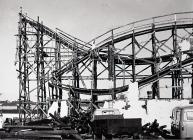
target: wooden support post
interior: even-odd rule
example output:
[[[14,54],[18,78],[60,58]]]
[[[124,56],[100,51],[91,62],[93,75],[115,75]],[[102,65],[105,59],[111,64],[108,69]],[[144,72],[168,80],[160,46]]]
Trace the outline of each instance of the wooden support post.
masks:
[[[114,40],[113,29],[112,32],[112,42],[110,46],[108,48],[108,65],[109,77],[108,75],[109,80],[113,82],[113,86],[112,97],[113,101],[116,97],[115,93],[114,95],[114,90],[116,87],[116,79],[115,64],[115,58],[114,53],[115,49],[114,44]]]
[[[175,70],[172,72],[172,97],[173,99],[176,98],[177,93],[176,89],[177,91],[176,74],[177,74]],[[174,58],[176,58],[177,48],[177,38],[176,33],[177,35],[176,30],[176,25],[174,25],[174,28],[172,30],[173,44]]]
[[[178,63],[178,65],[177,69],[173,71],[172,78],[172,98],[179,98],[177,99],[183,98],[183,84],[181,64],[181,51],[178,47],[177,40],[177,33],[176,20],[174,23],[174,26],[172,30],[173,42],[174,58],[176,59],[176,63]]]
[[[41,114],[40,112],[42,111],[39,109],[40,101],[41,103],[40,96],[40,71],[41,73],[40,66],[40,30],[39,26],[38,26],[36,34],[36,71],[37,75],[36,73],[37,87],[37,100],[38,106],[37,111],[37,115],[39,118],[40,120]],[[37,22],[39,25],[39,18],[38,16]]]
[[[191,81],[192,81],[191,86],[191,97],[193,100],[193,66],[192,64],[192,68]]]
[[[92,72],[93,82],[93,86],[92,84],[93,88],[93,89],[97,89],[97,55],[94,51],[92,55],[93,63],[93,68]],[[92,102],[95,103],[98,99],[97,95],[92,95]]]
[[[112,41],[113,55],[113,60],[112,58],[113,63],[112,61],[113,67],[113,90],[114,88],[113,93],[113,99],[117,98],[116,97],[116,95],[114,91],[116,87],[116,70],[115,57],[115,52],[114,39],[114,33],[112,29]]]
[[[73,63],[73,74],[72,72],[73,76],[73,80],[74,78],[73,83],[73,87],[78,88],[79,88],[79,79],[78,68],[78,64],[76,64],[76,60],[78,56],[76,43],[76,39],[74,42],[73,55],[73,60],[75,60],[71,63]],[[80,97],[79,93],[74,92],[74,93],[71,94],[74,95],[74,99],[75,99],[73,104],[77,109],[78,107],[78,101],[80,98]]]
[[[192,68],[191,81],[192,81],[191,88],[191,97],[193,100],[193,66],[192,64]],[[191,54],[193,54],[193,37],[191,38],[190,39],[190,44]],[[193,34],[193,29],[192,31],[192,36]]]
[[[40,26],[40,82],[41,98],[41,107],[44,112],[48,111],[47,110],[47,105],[45,104],[46,102],[46,94],[45,79],[45,75],[44,60],[44,44],[43,35],[44,37],[43,28],[43,23],[42,23],[38,26]],[[43,112],[42,115],[42,117],[44,117],[46,116],[43,116]]]
[[[31,119],[30,112],[31,111],[27,112],[23,111],[25,110],[30,110],[31,108],[30,103],[29,86],[29,73],[28,56],[28,46],[27,29],[27,23],[24,19],[24,17],[22,13],[19,13],[19,19],[18,34],[18,38],[19,40],[17,50],[18,48],[19,66],[19,118],[21,123],[22,121],[22,124],[25,124],[27,118],[30,119]]]
[[[56,40],[56,59],[55,57],[56,61],[56,69],[61,69],[61,57],[60,52],[61,54],[60,50],[61,52],[61,44],[60,40]],[[61,87],[62,85],[61,86],[62,82],[61,74],[58,78],[58,83],[57,87],[58,85],[57,89],[58,95],[57,99],[59,99],[58,102],[58,114],[60,115],[61,110],[61,106],[62,94],[62,89]]]
[[[132,74],[133,82],[136,82],[136,77],[135,70],[136,72],[135,67],[136,66],[135,63],[136,56],[135,53],[135,37],[134,28],[133,30],[132,43],[132,54],[133,58],[132,69]]]
[[[18,28],[18,38],[19,36],[18,40],[19,39],[18,53],[19,57],[18,55],[19,59],[19,72],[20,70],[19,75],[19,117],[21,123],[23,118],[22,115],[22,72],[21,74],[22,70],[22,56],[21,58],[22,54],[22,39],[21,41],[22,37],[22,33],[21,35],[22,30],[21,26],[22,22],[21,15],[23,13],[19,13],[19,21],[18,25],[19,23]]]
[[[154,62],[155,63],[151,65],[152,74],[156,74],[156,72],[159,79],[159,74],[157,73],[158,65],[159,64],[156,64],[160,62],[157,62],[156,57],[157,52],[156,51],[155,33],[155,26],[156,25],[152,24],[152,57]],[[160,98],[159,93],[159,80],[157,81],[156,82],[152,84],[152,91],[153,93],[152,98],[155,99],[155,97]]]
[[[23,62],[24,60],[23,67],[23,74],[24,72],[23,79],[23,85],[24,97],[23,95],[24,100],[23,98],[24,104],[23,102],[24,106],[23,106],[25,110],[28,110],[29,108],[29,102],[28,104],[29,100],[29,93],[27,89],[28,87],[28,79],[27,81],[28,73],[27,58],[27,42],[26,44],[27,39],[26,34],[26,30],[27,26],[26,25],[26,21],[24,24],[23,42],[23,55],[24,53]],[[24,113],[24,123],[26,122],[26,118],[28,114],[26,113]]]

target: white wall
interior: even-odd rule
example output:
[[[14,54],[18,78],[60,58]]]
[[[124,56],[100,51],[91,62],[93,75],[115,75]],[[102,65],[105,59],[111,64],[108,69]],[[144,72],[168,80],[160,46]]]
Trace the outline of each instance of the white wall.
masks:
[[[126,94],[125,92],[126,99],[124,100],[117,100],[113,101],[113,108],[116,108],[120,110],[120,111],[124,116],[124,118],[142,118],[142,123],[143,125],[149,122],[153,122],[155,118],[156,119],[157,119],[159,124],[162,125],[167,125],[167,128],[170,128],[170,118],[172,110],[174,107],[179,106],[189,105],[189,101],[187,100],[155,100],[157,99],[147,101],[147,112],[143,107],[142,109],[142,105],[145,105],[145,101],[141,101],[139,100],[139,96],[138,83],[130,83],[129,88],[129,89]],[[109,103],[106,102],[103,107],[104,108],[108,108],[109,104]],[[130,107],[126,110],[127,109],[122,109],[126,106],[126,104],[130,105]]]

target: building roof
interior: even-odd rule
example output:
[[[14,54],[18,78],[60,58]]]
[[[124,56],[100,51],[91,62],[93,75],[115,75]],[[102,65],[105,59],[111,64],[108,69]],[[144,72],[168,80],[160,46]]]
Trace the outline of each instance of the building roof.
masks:
[[[193,105],[188,105],[184,106],[178,106],[173,109],[193,109]]]

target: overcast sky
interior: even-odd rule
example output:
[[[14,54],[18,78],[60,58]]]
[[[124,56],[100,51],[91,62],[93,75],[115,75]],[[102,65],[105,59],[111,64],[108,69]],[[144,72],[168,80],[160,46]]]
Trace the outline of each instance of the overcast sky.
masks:
[[[20,7],[23,7],[23,13],[27,13],[28,16],[36,20],[38,15],[41,21],[47,26],[53,29],[58,28],[64,31],[85,41],[88,41],[100,34],[112,28],[132,22],[138,20],[151,17],[177,12],[189,11],[193,11],[193,0],[0,0],[0,49],[1,47],[0,56],[0,93],[4,94],[0,96],[0,100],[6,100],[4,99],[14,100],[18,100],[18,82],[16,68],[14,64],[16,45],[16,37],[13,35],[17,34],[18,18],[18,14],[20,10]]]

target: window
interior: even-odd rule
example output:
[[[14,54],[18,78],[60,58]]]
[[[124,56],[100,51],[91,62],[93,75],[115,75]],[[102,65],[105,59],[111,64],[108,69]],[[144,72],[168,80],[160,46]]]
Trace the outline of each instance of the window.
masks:
[[[109,115],[114,114],[114,111],[102,111],[102,114],[105,115]]]
[[[171,119],[174,119],[174,112],[173,110],[171,117]]]
[[[177,111],[176,114],[176,120],[180,120],[180,111]]]
[[[188,111],[186,112],[187,120],[193,120],[193,111]]]
[[[172,115],[175,120],[176,118],[176,110],[174,110]]]

